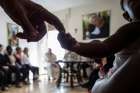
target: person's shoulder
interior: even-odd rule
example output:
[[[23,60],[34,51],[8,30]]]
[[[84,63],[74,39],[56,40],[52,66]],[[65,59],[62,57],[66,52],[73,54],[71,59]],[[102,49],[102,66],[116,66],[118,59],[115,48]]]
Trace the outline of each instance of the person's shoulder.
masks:
[[[53,53],[52,52],[53,56],[57,56]]]

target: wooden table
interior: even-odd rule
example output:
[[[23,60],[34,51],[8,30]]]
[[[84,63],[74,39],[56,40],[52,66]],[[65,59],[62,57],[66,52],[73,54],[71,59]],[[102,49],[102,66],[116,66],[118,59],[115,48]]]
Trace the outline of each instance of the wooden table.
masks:
[[[77,76],[77,81],[79,82],[77,82],[79,86],[81,81],[82,83],[82,79],[80,78],[82,78],[80,74],[80,70],[82,69],[76,68],[78,69],[75,73],[74,70],[74,64],[88,63],[94,63],[91,61],[57,61],[58,65],[59,63],[63,63],[67,65],[68,64],[70,68],[69,72],[70,76],[69,74],[70,82],[70,87],[72,87],[73,89],[74,85],[74,74],[78,75]],[[58,83],[58,87],[60,85],[62,77],[62,68],[60,68],[61,70],[60,71],[60,75]]]

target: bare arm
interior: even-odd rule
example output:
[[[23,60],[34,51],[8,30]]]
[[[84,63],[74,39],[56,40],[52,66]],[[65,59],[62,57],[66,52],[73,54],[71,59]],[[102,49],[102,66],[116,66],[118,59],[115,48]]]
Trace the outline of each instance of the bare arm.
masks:
[[[36,37],[38,32],[37,32],[33,26],[32,25],[28,18],[27,11],[23,6],[22,3],[17,0],[4,0],[0,3],[2,7],[9,17],[14,21],[21,26],[22,26],[22,27],[24,31],[24,34],[25,32],[27,36],[23,39],[30,39]]]
[[[45,13],[45,18],[44,16],[45,20],[46,21],[50,24],[54,26],[58,31],[64,31],[65,33],[65,29],[62,23],[57,16],[54,15],[50,12],[46,10]]]
[[[33,16],[39,16],[38,17],[38,19],[40,19],[44,21],[46,21],[50,24],[54,26],[55,26],[56,29],[60,31],[65,31],[65,29],[63,25],[57,16],[56,16],[52,13],[50,12],[46,9],[40,5],[36,3],[32,2],[34,1],[26,0],[20,0],[20,1],[29,12],[29,15],[33,13],[35,13],[35,15],[34,14],[30,16],[32,17]]]
[[[1,3],[1,5],[4,10],[13,20],[14,21],[18,24],[22,26],[24,28],[28,30],[33,30],[32,26],[27,17],[26,13],[27,13],[23,6],[22,5],[18,0],[3,0]]]
[[[45,29],[46,31],[45,25],[44,27],[44,21],[46,21],[51,24],[55,26],[59,31],[64,31],[65,33],[65,29],[63,25],[59,19],[54,15],[38,4],[35,3],[29,0],[0,0],[0,4],[4,10],[10,17],[14,21],[18,24],[21,25],[24,31],[23,33],[18,33],[17,36],[23,39],[27,39],[29,41],[37,41],[41,39],[45,34],[46,33]],[[43,24],[43,25],[38,25],[38,23]],[[39,29],[40,30],[41,29],[42,31],[36,31]],[[29,19],[33,19],[33,20],[31,20]],[[36,24],[35,25],[35,26],[32,25]],[[38,26],[37,28],[35,27]],[[34,19],[32,18],[36,18]]]
[[[89,43],[79,43],[79,47],[78,45],[73,48],[73,51],[81,55],[88,57],[104,57],[108,55],[113,54],[120,51],[121,50],[127,47],[135,41],[140,37],[140,33],[139,28],[140,30],[140,24],[138,23],[131,23],[129,24],[128,24],[122,27],[113,35],[107,39],[100,43],[93,43],[95,42]]]

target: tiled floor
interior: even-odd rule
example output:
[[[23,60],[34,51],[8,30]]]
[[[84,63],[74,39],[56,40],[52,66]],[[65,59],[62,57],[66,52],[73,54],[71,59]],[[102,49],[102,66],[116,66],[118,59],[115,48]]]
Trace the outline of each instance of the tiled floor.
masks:
[[[84,89],[79,87],[72,88],[68,87],[64,87],[62,86],[59,88],[56,87],[54,82],[47,82],[49,81],[45,78],[47,77],[41,77],[40,79],[42,80],[39,82],[35,82],[33,83],[32,81],[30,85],[23,86],[22,88],[18,88],[12,87],[7,91],[3,92],[4,93],[87,93],[87,90]]]

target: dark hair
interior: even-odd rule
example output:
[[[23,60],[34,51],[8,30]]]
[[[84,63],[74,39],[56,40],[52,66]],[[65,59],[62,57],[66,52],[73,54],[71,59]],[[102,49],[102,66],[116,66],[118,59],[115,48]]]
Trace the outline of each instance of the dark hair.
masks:
[[[24,52],[26,52],[28,49],[26,46],[23,51]]]
[[[0,47],[2,47],[2,44],[0,44]]]
[[[20,47],[16,47],[16,51],[18,51],[22,49]]]
[[[6,48],[6,50],[9,56],[10,55],[11,55],[13,50],[11,46],[9,44]]]
[[[29,57],[28,51],[28,47],[25,47],[23,51],[24,54],[28,56],[26,57]]]
[[[12,50],[12,48],[9,44],[6,48],[6,50],[10,50],[8,49]]]
[[[127,4],[128,3],[131,8],[131,10],[133,13],[135,17],[135,19],[140,20],[140,12],[139,14],[140,6],[140,0],[127,0]],[[122,10],[124,10],[125,11],[123,3],[124,3],[124,0],[121,0],[120,2]],[[130,16],[128,15],[127,13],[126,17]],[[131,3],[133,5],[130,6]],[[126,10],[126,12],[127,12],[127,11]]]
[[[124,10],[123,3],[124,0],[120,0],[121,9]]]

